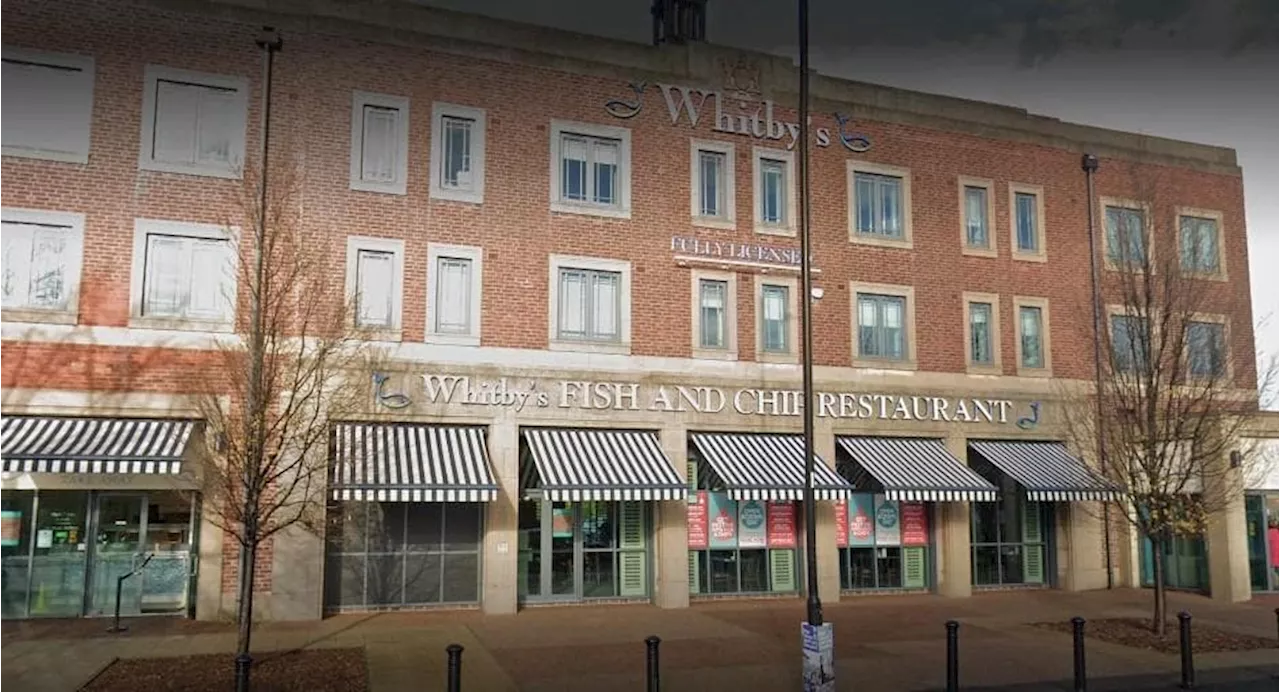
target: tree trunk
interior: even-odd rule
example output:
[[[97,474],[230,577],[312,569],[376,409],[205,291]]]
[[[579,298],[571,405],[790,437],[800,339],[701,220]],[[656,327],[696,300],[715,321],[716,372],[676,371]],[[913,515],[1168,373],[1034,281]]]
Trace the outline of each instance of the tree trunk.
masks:
[[[1153,605],[1152,630],[1158,637],[1163,637],[1165,633],[1166,615],[1165,568],[1164,562],[1165,549],[1165,539],[1156,537],[1153,541],[1153,575],[1154,579],[1153,590],[1154,601]]]
[[[252,538],[242,546],[239,562],[239,598],[237,614],[238,633],[237,644],[237,656],[248,655],[250,650],[253,610],[253,587],[256,564],[257,540]]]

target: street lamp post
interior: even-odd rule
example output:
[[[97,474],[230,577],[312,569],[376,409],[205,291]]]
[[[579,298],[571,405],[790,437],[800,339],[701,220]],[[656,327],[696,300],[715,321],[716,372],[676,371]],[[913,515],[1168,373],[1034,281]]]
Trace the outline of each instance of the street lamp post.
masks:
[[[798,146],[799,192],[798,214],[801,260],[801,344],[803,411],[803,443],[805,462],[804,510],[807,595],[807,621],[802,624],[803,688],[807,690],[834,690],[834,664],[832,627],[824,623],[821,602],[819,598],[816,551],[816,518],[814,485],[815,469],[813,407],[814,400],[811,308],[814,299],[811,272],[809,209],[809,37],[808,0],[798,0],[799,99],[798,110],[799,129]]]

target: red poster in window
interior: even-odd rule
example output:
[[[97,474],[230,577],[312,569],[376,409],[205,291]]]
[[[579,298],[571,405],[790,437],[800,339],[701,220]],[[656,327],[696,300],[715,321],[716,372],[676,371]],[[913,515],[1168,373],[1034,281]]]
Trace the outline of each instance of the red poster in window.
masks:
[[[919,546],[928,544],[928,522],[926,509],[924,503],[912,502],[913,503],[904,502],[899,505],[901,520],[901,540],[903,546]]]
[[[847,501],[838,499],[835,503],[835,519],[837,535],[836,540],[837,547],[847,547],[849,530],[848,525],[848,508]]]
[[[769,502],[767,511],[768,523],[768,548],[795,548],[797,543],[796,538],[796,517],[795,504],[791,502]]]
[[[687,504],[688,547],[695,550],[706,549],[709,543],[708,534],[708,500],[707,491],[698,491],[690,498],[694,501]]]

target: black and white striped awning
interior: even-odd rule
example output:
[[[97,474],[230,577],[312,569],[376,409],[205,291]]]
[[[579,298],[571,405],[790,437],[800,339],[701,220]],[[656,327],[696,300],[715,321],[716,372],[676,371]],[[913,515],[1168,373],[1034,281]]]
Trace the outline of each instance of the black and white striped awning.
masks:
[[[999,489],[952,455],[941,440],[929,438],[884,437],[859,437],[837,437],[838,444],[853,462],[840,465],[855,486],[862,487],[867,475],[883,487],[887,499],[901,501],[972,501],[995,502]]]
[[[523,482],[526,490],[541,490],[545,499],[551,501],[658,501],[687,499],[688,488],[662,449],[657,435],[653,432],[585,429],[525,428],[521,432],[533,464],[526,466]]]
[[[1070,454],[1063,444],[1054,442],[1002,441],[973,441],[967,446],[1025,489],[1027,500],[1041,502],[1064,501],[1106,501],[1119,498],[1115,488],[1090,472],[1081,461]]]
[[[0,423],[0,454],[3,458],[3,472],[14,473],[179,474],[182,460],[196,422],[192,420],[66,417],[7,416]]]
[[[805,460],[803,436],[782,434],[690,433],[690,440],[722,482],[732,500],[788,501],[803,499],[805,483]],[[847,497],[853,487],[819,458],[815,462],[814,493],[816,500],[834,500]]]
[[[329,485],[332,499],[352,501],[427,502],[484,502],[496,499],[497,488],[488,459],[484,427],[461,427],[403,423],[342,423],[334,426],[331,435],[332,451]]]

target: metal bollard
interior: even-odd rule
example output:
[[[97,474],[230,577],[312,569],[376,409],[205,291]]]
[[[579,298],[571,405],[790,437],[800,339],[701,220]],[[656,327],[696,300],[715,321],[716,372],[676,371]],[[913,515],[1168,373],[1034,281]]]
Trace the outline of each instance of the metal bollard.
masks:
[[[235,686],[236,692],[249,692],[250,688],[250,675],[252,658],[248,653],[239,655],[235,659],[235,673],[236,681]]]
[[[959,623],[954,620],[946,621],[946,686],[947,692],[958,692],[958,633]]]
[[[1084,640],[1084,632],[1085,620],[1079,616],[1072,618],[1073,654],[1074,688],[1075,692],[1085,692],[1087,683]]]
[[[659,692],[660,688],[659,659],[659,650],[660,638],[656,636],[650,636],[645,639],[646,647],[646,688],[648,692]]]
[[[460,692],[461,688],[461,671],[462,663],[461,659],[464,647],[455,643],[446,646],[447,658],[447,688],[448,692]]]
[[[1181,662],[1181,689],[1193,689],[1195,685],[1195,676],[1192,652],[1191,627],[1191,614],[1185,611],[1178,613]]]

